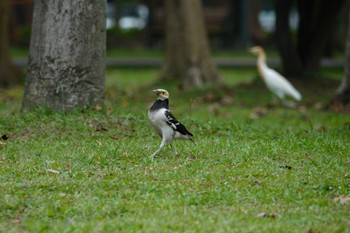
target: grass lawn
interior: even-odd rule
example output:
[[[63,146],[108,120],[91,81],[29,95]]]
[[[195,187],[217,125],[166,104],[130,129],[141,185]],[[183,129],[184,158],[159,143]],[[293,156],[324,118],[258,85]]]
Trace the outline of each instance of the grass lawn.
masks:
[[[118,48],[110,48],[108,47],[106,52],[107,58],[161,58],[165,55],[163,49],[146,49],[142,48],[138,49],[132,49],[126,48],[128,49]],[[255,56],[250,53],[246,50],[234,50],[236,51],[228,50],[227,51],[221,50],[214,50],[211,55],[215,58],[229,58],[236,59],[255,58]],[[23,58],[27,58],[29,54],[29,49],[25,47],[12,46],[10,49],[10,53],[12,57]],[[267,51],[269,58],[277,58],[277,52],[273,50],[271,51]]]
[[[155,86],[148,84],[159,74],[156,69],[120,69],[107,71],[107,88],[105,105],[102,110],[78,110],[71,113],[52,113],[44,108],[24,115],[19,114],[23,92],[23,86],[0,92],[0,202],[0,232],[306,232],[350,232],[349,214],[350,180],[350,115],[319,110],[318,106],[330,99],[339,82],[327,78],[319,79],[316,85],[295,82],[305,98],[296,109],[287,109],[271,104],[273,99],[262,83],[255,79],[256,71],[227,69],[219,71],[229,86],[220,90],[209,89],[179,91],[176,84],[167,83]],[[148,157],[159,147],[160,140],[153,131],[147,119],[147,111],[155,98],[151,90],[157,87],[167,88],[170,93],[170,103],[173,113],[194,135],[195,144],[185,141],[176,141],[174,144],[181,156],[174,157],[168,146],[153,161]],[[342,71],[327,71],[327,75],[339,79]]]

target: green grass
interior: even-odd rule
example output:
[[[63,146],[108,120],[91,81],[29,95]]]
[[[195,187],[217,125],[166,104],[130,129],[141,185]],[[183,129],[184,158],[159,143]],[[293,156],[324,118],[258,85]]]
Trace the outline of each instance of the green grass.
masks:
[[[149,84],[158,74],[158,69],[120,69],[107,71],[107,89],[105,107],[101,110],[79,110],[69,113],[52,113],[45,108],[23,115],[19,114],[23,92],[21,87],[0,92],[0,135],[7,135],[10,139],[0,141],[7,144],[0,148],[0,232],[329,232],[350,232],[349,216],[350,206],[335,202],[334,198],[344,195],[350,197],[350,139],[350,115],[317,110],[317,103],[325,103],[332,95],[338,81],[324,80],[314,87],[297,84],[305,98],[298,109],[285,109],[278,106],[269,106],[272,98],[261,82],[255,79],[256,71],[224,69],[220,71],[229,87],[219,90],[212,89],[179,91],[174,83],[153,86]],[[196,144],[185,141],[173,142],[181,156],[174,157],[169,147],[165,148],[155,160],[148,158],[158,147],[160,142],[147,121],[147,109],[154,100],[151,90],[156,87],[165,87],[170,91],[171,107],[174,113],[193,133]],[[251,114],[264,108],[267,115],[256,120],[251,119]],[[342,71],[331,74],[339,79]],[[59,174],[51,173],[49,169],[59,171]]]
[[[107,57],[135,58],[159,58],[161,59],[164,55],[164,51],[161,49],[150,49],[138,48],[134,49],[112,48],[107,48],[106,55],[107,53]],[[248,58],[255,59],[255,56],[247,51],[243,50],[226,50],[228,51],[220,50],[213,50],[212,54],[214,58],[240,58],[244,59]],[[12,57],[28,57],[29,53],[29,49],[24,47],[12,46],[10,49],[10,53]],[[269,57],[276,58],[277,55],[276,50],[268,53]]]

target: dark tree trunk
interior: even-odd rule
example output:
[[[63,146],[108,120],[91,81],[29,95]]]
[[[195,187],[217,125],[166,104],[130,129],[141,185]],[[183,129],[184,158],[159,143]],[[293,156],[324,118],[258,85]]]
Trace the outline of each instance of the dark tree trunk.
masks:
[[[289,76],[300,77],[302,70],[301,64],[297,54],[295,46],[293,42],[292,35],[289,25],[289,14],[293,0],[287,0],[283,1],[276,1],[275,5],[276,13],[276,31],[275,31],[277,47],[280,54],[282,63],[284,70],[285,75]]]
[[[305,74],[311,74],[316,72],[319,68],[323,53],[333,27],[335,26],[337,15],[342,7],[345,0],[335,0],[331,1],[327,0],[298,0],[298,6],[300,19],[299,23],[298,38],[298,46],[297,51]]]
[[[9,52],[9,40],[8,42],[9,36],[8,32],[9,26],[9,0],[1,0],[0,3],[0,87],[10,87],[20,83],[22,75],[23,75],[20,69],[12,63]]]
[[[178,8],[178,0],[166,0],[165,3],[166,20],[165,25],[165,56],[161,74],[161,80],[175,80],[182,76],[185,70],[185,62],[183,54],[184,50],[183,43],[180,42],[183,40],[183,27],[179,20],[181,19],[179,10],[173,10]]]
[[[166,0],[166,13],[167,19],[166,28],[166,55],[161,78],[165,79],[170,77],[180,79],[181,83],[184,87],[200,87],[208,85],[218,85],[222,83],[219,75],[215,66],[211,60],[209,46],[203,17],[201,4],[200,0],[195,0],[191,1],[185,0]]]
[[[262,29],[260,24],[259,22],[258,15],[260,11],[262,8],[262,1],[249,0],[245,0],[248,1],[249,13],[248,18],[249,16],[249,32],[251,36],[253,44],[261,44],[262,40],[263,42],[266,36]]]
[[[332,1],[326,0],[298,0],[299,22],[297,37],[296,47],[294,46],[292,36],[289,27],[289,11],[293,0],[288,0],[284,1],[277,1],[275,6],[277,18],[276,19],[276,34],[277,46],[281,56],[284,72],[287,75],[310,77],[319,70],[322,58],[327,42],[330,38],[331,33],[335,26],[337,16],[343,5],[344,0],[336,0]]]
[[[92,106],[102,101],[104,92],[106,36],[105,23],[105,1],[97,0],[63,0],[49,1],[35,0],[30,48],[30,52],[28,60],[28,71],[22,109],[25,110],[30,109],[36,106],[43,105],[55,110],[67,110],[79,107],[85,107]]]
[[[330,106],[333,110],[350,112],[350,3],[348,3],[348,20],[347,33],[345,51],[345,59],[344,72],[344,76],[342,80],[340,85],[337,90],[334,99],[331,101]]]

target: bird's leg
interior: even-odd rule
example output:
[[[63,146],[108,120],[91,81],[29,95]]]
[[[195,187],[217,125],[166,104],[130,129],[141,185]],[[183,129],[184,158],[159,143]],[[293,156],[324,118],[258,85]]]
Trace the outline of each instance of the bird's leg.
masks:
[[[276,95],[273,95],[271,101],[268,105],[269,108],[274,108],[279,106],[280,104],[280,99],[275,96]]]
[[[296,104],[296,103],[292,101],[288,101],[286,100],[282,102],[284,108],[291,109],[295,109],[297,105]]]
[[[157,151],[153,153],[150,157],[153,159],[161,150],[165,145],[166,141],[163,137],[161,144],[160,145],[160,146]]]
[[[174,156],[178,156],[179,154],[176,150],[176,148],[171,144],[170,143],[171,150],[172,148],[173,154]]]

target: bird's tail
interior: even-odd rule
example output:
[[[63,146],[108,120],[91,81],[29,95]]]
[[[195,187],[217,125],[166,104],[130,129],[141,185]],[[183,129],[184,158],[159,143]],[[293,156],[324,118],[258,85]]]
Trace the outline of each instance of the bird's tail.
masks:
[[[291,91],[291,95],[295,100],[300,101],[301,101],[302,97],[300,93],[300,92],[293,88]]]

